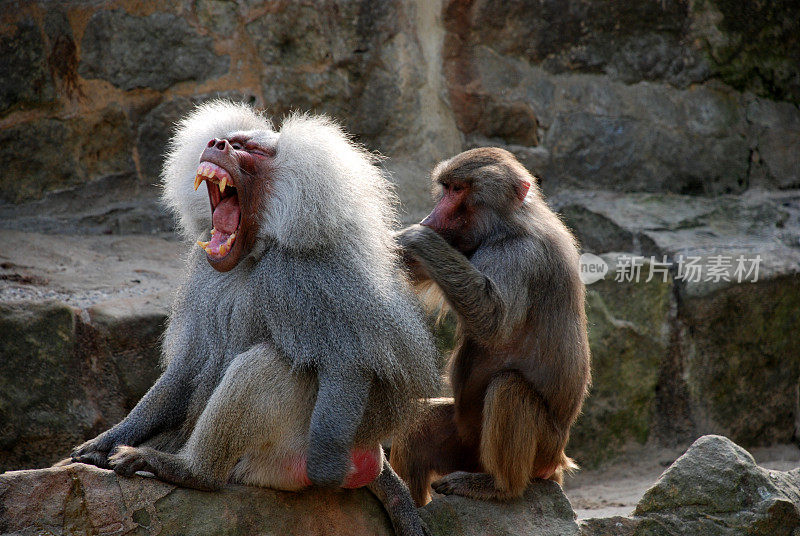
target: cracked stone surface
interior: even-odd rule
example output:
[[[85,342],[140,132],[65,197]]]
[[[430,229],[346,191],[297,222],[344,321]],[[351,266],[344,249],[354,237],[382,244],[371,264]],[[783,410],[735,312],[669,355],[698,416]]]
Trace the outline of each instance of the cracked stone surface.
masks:
[[[337,491],[313,489],[292,493],[245,486],[228,486],[216,493],[179,488],[144,476],[120,477],[113,472],[81,464],[71,464],[57,468],[0,473],[0,534],[29,535],[46,533],[56,536],[80,533],[103,534],[262,534],[267,535],[320,534],[333,535],[392,534],[388,519],[379,502],[366,489]],[[575,520],[575,512],[558,485],[549,481],[534,481],[520,500],[503,503],[439,496],[418,511],[433,536],[476,536],[486,534],[535,534],[545,536],[606,536],[695,534],[705,536],[751,534],[755,536],[793,536],[800,525],[800,468],[787,471],[760,467],[748,452],[722,436],[703,436],[671,464],[641,498],[632,514]]]

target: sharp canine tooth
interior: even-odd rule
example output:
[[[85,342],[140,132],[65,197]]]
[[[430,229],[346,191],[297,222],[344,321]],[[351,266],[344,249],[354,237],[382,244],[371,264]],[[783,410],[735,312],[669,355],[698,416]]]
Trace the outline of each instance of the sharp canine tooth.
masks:
[[[201,183],[202,183],[203,179],[200,173],[198,173],[195,178],[194,186],[194,190],[196,191]]]
[[[215,234],[216,230],[217,229],[212,229],[211,232],[212,237]]]
[[[205,242],[198,240],[197,243],[202,248],[204,249],[207,248],[210,242]]]
[[[223,193],[225,188],[227,184],[227,179],[228,178],[224,177],[220,180],[219,185],[220,194],[221,193]]]

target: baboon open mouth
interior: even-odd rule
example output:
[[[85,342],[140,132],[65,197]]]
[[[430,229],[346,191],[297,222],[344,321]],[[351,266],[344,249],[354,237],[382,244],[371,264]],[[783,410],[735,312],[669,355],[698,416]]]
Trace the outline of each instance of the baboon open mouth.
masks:
[[[212,259],[223,259],[233,248],[241,222],[241,213],[237,189],[228,171],[218,165],[208,161],[202,161],[197,169],[194,186],[196,190],[202,182],[206,181],[212,213],[212,221],[211,240],[207,242],[199,241],[197,242]]]

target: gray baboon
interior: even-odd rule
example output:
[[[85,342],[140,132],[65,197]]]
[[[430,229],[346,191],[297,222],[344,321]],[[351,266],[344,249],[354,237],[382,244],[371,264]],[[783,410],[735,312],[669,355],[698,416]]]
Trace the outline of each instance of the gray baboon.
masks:
[[[177,214],[183,233],[200,244],[189,253],[187,271],[173,304],[163,346],[164,374],[122,422],[75,449],[71,459],[113,469],[124,476],[146,470],[167,481],[190,487],[215,490],[228,481],[294,491],[311,485],[352,488],[368,485],[383,500],[399,533],[421,534],[422,529],[411,499],[384,457],[380,444],[413,409],[414,401],[437,390],[436,351],[422,311],[406,281],[390,230],[395,214],[395,195],[372,155],[350,141],[335,124],[324,118],[294,114],[276,132],[268,121],[245,106],[218,101],[202,106],[181,122],[171,143],[163,175],[166,202]],[[196,189],[205,181],[207,195]]]
[[[509,499],[521,496],[531,478],[548,478],[561,482],[563,471],[575,465],[564,453],[570,429],[579,412],[589,384],[590,362],[584,306],[584,287],[579,277],[579,255],[573,236],[545,203],[532,175],[508,152],[494,147],[470,150],[438,164],[432,173],[437,205],[421,225],[414,225],[397,234],[403,253],[420,286],[454,310],[458,319],[457,344],[451,363],[451,380],[455,402],[433,405],[411,430],[394,441],[390,462],[407,483],[418,506],[430,500],[429,488],[434,474],[447,475],[432,484],[436,492],[457,494],[482,499]]]

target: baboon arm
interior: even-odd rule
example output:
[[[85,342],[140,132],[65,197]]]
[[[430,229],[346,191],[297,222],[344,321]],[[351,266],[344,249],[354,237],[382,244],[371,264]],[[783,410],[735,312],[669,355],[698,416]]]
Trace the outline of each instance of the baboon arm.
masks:
[[[120,443],[134,446],[151,437],[160,431],[176,426],[185,420],[188,403],[189,381],[189,375],[177,367],[170,366],[133,409],[125,419],[112,428],[109,432],[115,432],[119,435]]]
[[[104,468],[108,468],[108,455],[116,447],[122,445],[137,446],[160,431],[177,425],[185,419],[188,398],[189,376],[172,365],[157,381],[134,408],[128,416],[109,430],[73,449],[71,456],[73,461],[93,464]]]
[[[396,235],[404,253],[410,253],[419,262],[430,277],[441,289],[448,302],[465,324],[467,331],[475,337],[490,340],[495,338],[504,322],[507,306],[495,283],[488,277],[475,268],[465,256],[451,246],[435,231],[420,225],[412,225]]]
[[[370,387],[370,379],[356,373],[348,374],[320,371],[317,398],[310,422],[307,468],[309,478],[316,486],[337,487],[341,486],[349,469],[352,448],[356,431],[362,419]]]

